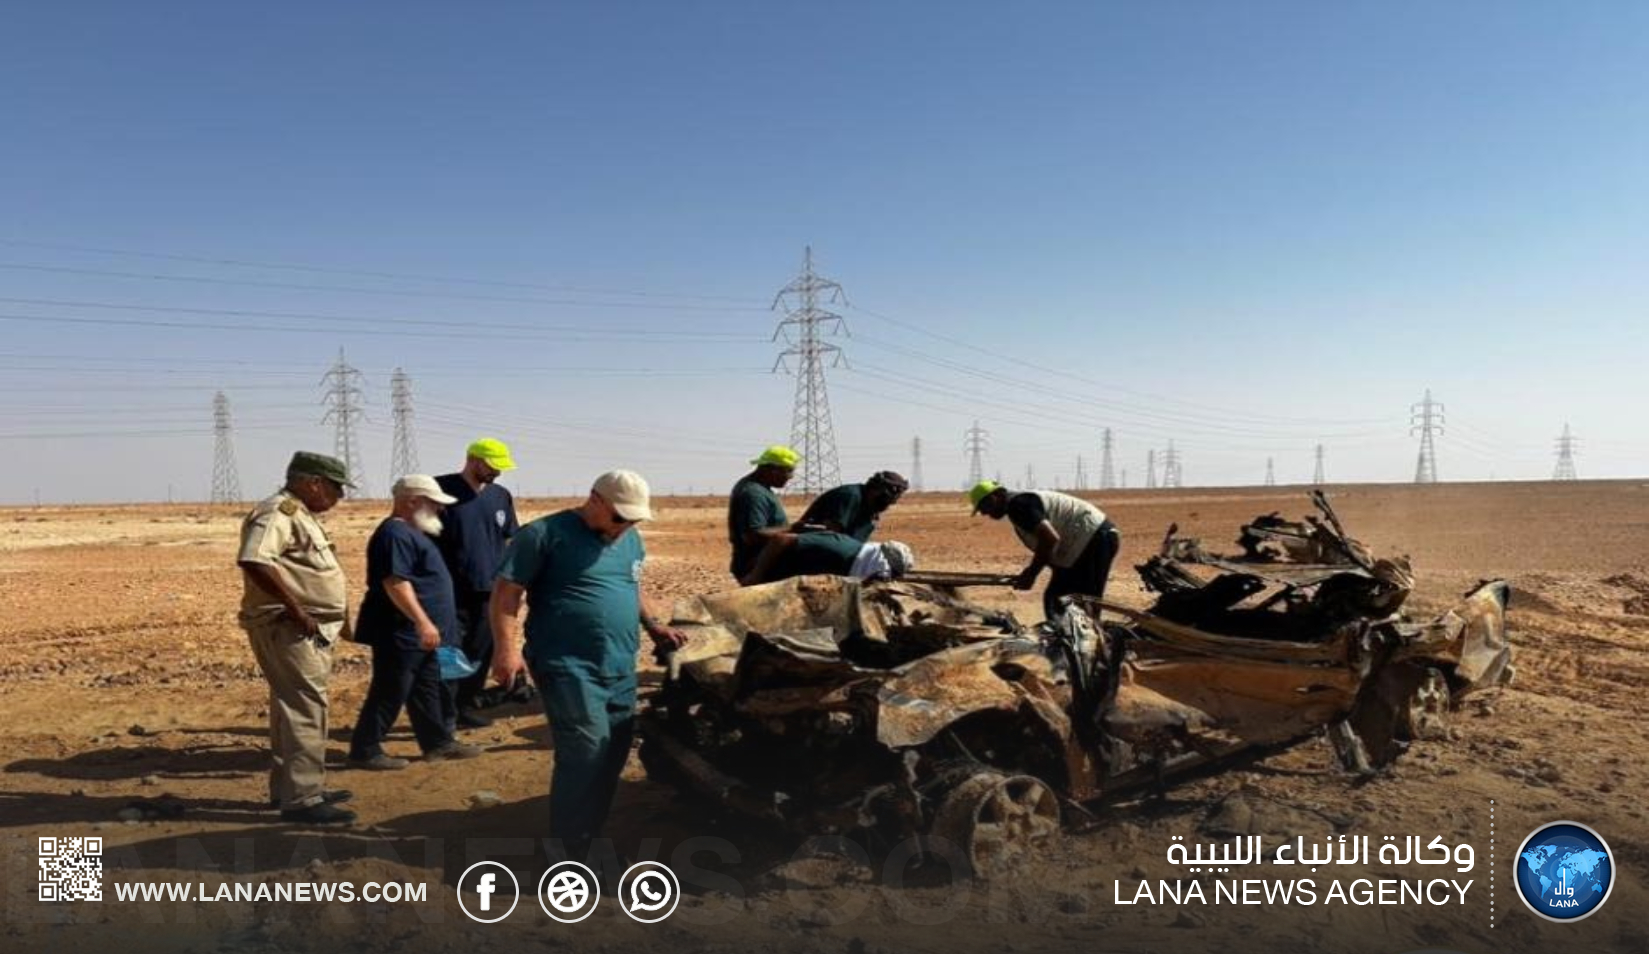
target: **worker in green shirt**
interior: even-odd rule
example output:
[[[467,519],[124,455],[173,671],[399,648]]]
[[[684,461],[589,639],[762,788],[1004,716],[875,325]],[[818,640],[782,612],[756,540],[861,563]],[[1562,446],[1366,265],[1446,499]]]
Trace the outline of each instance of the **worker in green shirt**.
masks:
[[[915,557],[910,547],[898,541],[863,543],[845,534],[833,531],[817,531],[798,535],[787,534],[771,539],[747,575],[740,580],[743,585],[753,585],[808,575],[828,575],[849,577],[859,580],[897,580],[915,568]]]
[[[660,647],[680,646],[687,637],[655,616],[640,589],[645,547],[636,527],[653,516],[648,485],[640,475],[621,470],[600,475],[583,505],[536,519],[512,538],[501,560],[490,603],[491,623],[497,642],[491,671],[500,686],[513,685],[516,675],[529,670],[540,692],[553,741],[553,770],[550,788],[550,836],[573,858],[585,855],[604,824],[632,744],[637,696],[636,660],[641,629]],[[520,614],[524,604],[527,610],[523,644]]]
[[[822,530],[844,533],[863,544],[874,534],[881,514],[898,501],[910,485],[904,477],[892,471],[879,471],[861,484],[850,484],[837,487],[819,496],[807,509],[792,531],[800,533]]]
[[[800,459],[794,449],[781,445],[772,445],[750,462],[756,468],[736,483],[731,492],[728,511],[728,537],[732,553],[730,570],[735,578],[742,578],[750,572],[763,548],[771,539],[788,533],[788,517],[777,492],[789,482]]]

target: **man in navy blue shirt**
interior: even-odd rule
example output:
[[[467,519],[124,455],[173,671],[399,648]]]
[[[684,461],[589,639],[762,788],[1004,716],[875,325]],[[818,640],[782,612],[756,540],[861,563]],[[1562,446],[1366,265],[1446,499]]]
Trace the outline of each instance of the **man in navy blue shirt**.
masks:
[[[442,492],[433,477],[410,474],[395,482],[392,514],[377,527],[368,544],[368,584],[355,631],[357,640],[373,647],[372,680],[352,737],[349,760],[356,767],[377,770],[404,769],[408,761],[387,755],[381,745],[403,708],[407,708],[416,739],[427,760],[471,758],[481,753],[477,747],[456,742],[448,721],[436,649],[456,635],[457,626],[452,579],[431,537],[441,531],[440,509],[455,500]]]
[[[453,701],[455,723],[451,728],[480,728],[491,722],[477,711],[477,699],[485,684],[493,653],[493,639],[487,608],[499,562],[510,539],[520,530],[511,492],[496,483],[501,474],[517,467],[503,441],[483,437],[468,446],[463,470],[436,478],[442,491],[456,500],[446,507],[438,544],[454,583],[459,648],[478,666],[475,674],[446,684]]]

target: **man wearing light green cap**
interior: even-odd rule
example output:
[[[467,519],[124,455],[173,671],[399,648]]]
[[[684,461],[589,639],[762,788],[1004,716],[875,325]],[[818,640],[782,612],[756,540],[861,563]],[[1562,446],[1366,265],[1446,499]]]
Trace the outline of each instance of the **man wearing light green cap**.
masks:
[[[269,783],[269,797],[286,821],[307,824],[350,824],[356,816],[335,803],[349,800],[350,792],[324,789],[329,700],[328,691],[334,642],[347,635],[348,623],[344,573],[329,537],[315,516],[333,508],[351,485],[344,462],[313,452],[297,452],[289,462],[284,489],[257,504],[243,522],[237,562],[243,573],[244,590],[239,619],[270,689],[269,708],[272,766]]]
[[[756,468],[737,482],[731,492],[728,513],[728,536],[732,552],[730,570],[736,579],[741,579],[750,573],[766,545],[772,540],[787,535],[788,517],[777,492],[789,482],[800,459],[796,451],[783,445],[773,445],[762,451],[751,463]]]
[[[1110,569],[1120,547],[1120,531],[1098,507],[1082,499],[1054,491],[1011,491],[994,481],[985,480],[971,488],[968,495],[974,512],[998,520],[1008,518],[1021,542],[1034,554],[1014,584],[1017,590],[1030,590],[1045,567],[1053,570],[1043,598],[1045,617],[1051,621],[1060,613],[1062,596],[1080,595],[1103,598]]]
[[[492,438],[481,438],[468,445],[463,470],[436,478],[441,490],[456,501],[445,508],[441,531],[436,542],[452,578],[457,615],[458,647],[478,666],[474,675],[446,683],[448,730],[483,728],[491,721],[478,711],[478,699],[485,685],[495,644],[488,617],[488,606],[499,562],[509,542],[520,528],[511,492],[497,483],[500,475],[517,467],[505,442]]]

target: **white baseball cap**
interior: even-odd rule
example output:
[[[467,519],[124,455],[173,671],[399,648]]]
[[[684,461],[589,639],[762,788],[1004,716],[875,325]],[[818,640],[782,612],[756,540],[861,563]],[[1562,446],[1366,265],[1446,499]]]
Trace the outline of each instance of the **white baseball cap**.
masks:
[[[650,507],[650,489],[645,479],[635,472],[624,470],[614,470],[600,475],[593,484],[592,491],[610,504],[621,518],[631,521],[644,521],[653,519],[654,515]]]
[[[456,503],[458,499],[443,492],[435,478],[428,475],[414,474],[401,477],[393,486],[392,493],[394,498],[409,497],[422,497],[442,505],[450,505]]]

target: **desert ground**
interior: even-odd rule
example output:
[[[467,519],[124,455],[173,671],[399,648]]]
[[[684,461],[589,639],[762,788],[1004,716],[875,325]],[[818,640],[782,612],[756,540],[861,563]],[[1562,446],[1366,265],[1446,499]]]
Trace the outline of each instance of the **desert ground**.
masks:
[[[1509,620],[1519,677],[1510,689],[1474,696],[1454,715],[1450,740],[1419,743],[1386,775],[1363,781],[1338,773],[1324,740],[1147,797],[1067,811],[1066,838],[1019,876],[982,885],[918,871],[902,878],[830,853],[796,859],[801,841],[713,812],[647,780],[632,757],[610,824],[619,851],[667,860],[692,838],[715,838],[734,850],[692,855],[719,887],[688,891],[677,914],[658,926],[631,923],[610,902],[580,925],[557,925],[533,904],[552,755],[543,716],[532,706],[501,707],[495,727],[467,734],[489,750],[478,761],[414,765],[398,774],[341,771],[348,733],[366,688],[369,655],[362,646],[339,647],[332,696],[332,785],[352,789],[360,826],[321,833],[284,826],[265,805],[266,691],[234,616],[241,584],[233,559],[241,508],[181,505],[0,509],[0,837],[5,860],[0,943],[6,950],[469,950],[544,945],[609,950],[971,951],[975,950],[1523,951],[1577,945],[1596,951],[1649,951],[1649,827],[1643,794],[1649,790],[1649,483],[1581,482],[1329,487],[1347,529],[1380,554],[1409,553],[1419,579],[1411,611],[1436,614],[1479,579],[1508,578],[1515,589]],[[1171,835],[1204,833],[1236,813],[1268,834],[1421,833],[1474,844],[1477,863],[1469,902],[1437,907],[1118,906],[1112,882],[1183,878],[1163,858]],[[430,906],[115,903],[48,904],[35,898],[34,844],[41,834],[104,837],[111,881],[410,880],[432,884]],[[1238,524],[1274,509],[1296,518],[1310,511],[1304,487],[1112,491],[1097,499],[1124,531],[1124,549],[1112,574],[1113,599],[1148,604],[1132,566],[1154,550],[1169,522],[1229,550]],[[1586,822],[1606,836],[1619,864],[1613,897],[1581,924],[1549,924],[1530,915],[1511,889],[1512,859],[1525,832],[1555,818]],[[1006,525],[970,518],[959,493],[911,495],[886,516],[880,536],[910,542],[925,569],[1016,570],[1025,556]],[[727,586],[722,500],[670,498],[647,529],[646,588],[662,601]],[[503,857],[523,879],[522,905],[501,924],[475,925],[455,911],[451,886],[470,860]],[[365,540],[387,505],[353,501],[326,517],[359,593]],[[1010,606],[1025,621],[1040,616],[1036,595],[973,591],[981,601]],[[521,500],[523,520],[566,506],[566,500]],[[391,754],[416,754],[404,721]],[[478,791],[496,792],[500,804],[471,807]]]

